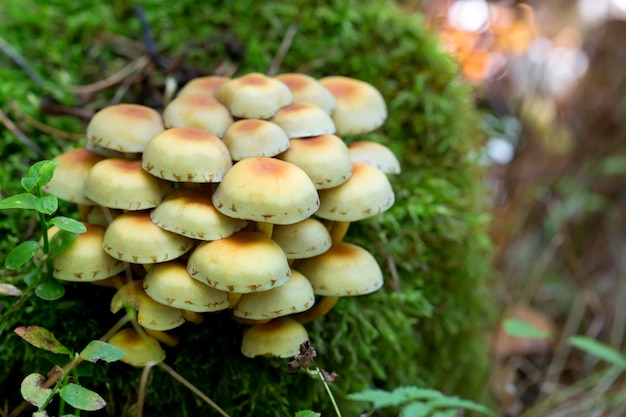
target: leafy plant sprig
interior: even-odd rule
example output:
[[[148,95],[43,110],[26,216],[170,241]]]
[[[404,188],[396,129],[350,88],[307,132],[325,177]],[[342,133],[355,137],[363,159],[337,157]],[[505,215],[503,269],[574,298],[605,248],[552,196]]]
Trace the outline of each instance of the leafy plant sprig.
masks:
[[[62,216],[51,217],[58,210],[58,200],[56,196],[50,195],[44,195],[43,188],[52,178],[59,161],[44,160],[36,163],[30,167],[26,176],[21,179],[21,184],[26,192],[8,197],[0,201],[0,209],[11,209],[36,210],[42,234],[41,242],[37,240],[28,240],[21,243],[8,253],[5,262],[5,268],[12,270],[17,270],[36,256],[39,251],[43,252],[42,262],[38,264],[35,272],[28,283],[30,288],[34,288],[36,295],[45,300],[51,301],[62,297],[64,293],[64,286],[52,278],[53,266],[53,258],[68,248],[76,238],[77,234],[85,232],[86,228],[81,222]],[[9,284],[3,284],[0,294],[9,295],[22,295],[20,290]],[[54,225],[60,230],[49,240],[48,230]],[[45,265],[45,273],[41,273]]]

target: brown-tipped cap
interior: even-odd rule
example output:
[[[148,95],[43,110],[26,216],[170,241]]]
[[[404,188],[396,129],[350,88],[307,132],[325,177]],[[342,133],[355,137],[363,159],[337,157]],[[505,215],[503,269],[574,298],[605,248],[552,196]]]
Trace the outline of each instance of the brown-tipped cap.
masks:
[[[281,248],[273,241],[261,233],[253,232],[238,232],[230,237],[200,244],[191,254],[188,262],[187,269],[191,276],[203,283],[220,290],[229,292],[244,293],[263,291],[282,285],[287,282],[291,274],[287,259]]]
[[[234,310],[234,315],[242,318],[258,320],[275,318],[308,310],[314,305],[315,300],[315,296],[311,285],[307,278],[297,271],[292,270],[290,279],[283,285],[267,291],[244,294]]]
[[[215,240],[227,237],[241,229],[248,223],[244,220],[232,218],[224,215],[213,206],[210,195],[206,192],[189,188],[182,188],[168,195],[162,203],[150,212],[150,217],[154,223],[165,230],[195,239],[202,240]]]
[[[352,172],[352,163],[348,149],[345,143],[337,136],[331,134],[305,138],[296,138],[290,140],[290,147],[284,152],[278,155],[277,158],[291,163],[301,168],[310,178],[318,190],[335,187],[347,181]]]
[[[291,318],[287,317],[280,317],[264,324],[257,324],[246,330],[243,336],[241,347],[241,351],[244,356],[252,358],[257,356],[287,358],[292,357],[299,353],[299,349],[301,344],[308,340],[308,334],[303,325]]]
[[[54,158],[59,164],[56,169],[52,178],[43,188],[44,191],[64,200],[75,203],[85,205],[94,205],[94,202],[85,197],[83,190],[83,184],[89,172],[94,165],[104,159],[104,157],[85,148],[77,148],[66,152]]]
[[[109,158],[96,163],[89,172],[85,180],[83,189],[86,197],[98,204],[105,207],[129,210],[141,210],[156,207],[168,193],[172,191],[172,185],[168,182],[151,175],[142,169],[140,160],[130,160],[115,158]]]
[[[305,102],[314,104],[323,109],[326,113],[330,114],[335,107],[336,103],[334,96],[318,81],[314,78],[308,75],[299,73],[286,73],[275,76],[275,78],[284,83],[289,88],[292,93],[294,102]]]
[[[105,228],[85,222],[86,232],[78,234],[76,239],[69,248],[53,258],[53,276],[58,279],[66,281],[87,282],[91,282],[101,280],[112,276],[121,272],[124,268],[124,264],[106,253],[103,249],[103,244]],[[52,238],[59,230],[56,226],[49,229],[49,237]]]
[[[299,271],[308,278],[316,294],[326,296],[354,296],[367,294],[377,290],[383,285],[382,271],[373,256],[366,250],[356,245],[344,242],[337,242],[326,252],[318,256],[300,261],[298,265]]]
[[[184,95],[175,99],[166,106],[163,115],[165,125],[167,128],[186,127],[203,129],[210,132],[219,137],[223,137],[224,133],[233,122],[233,118],[227,108],[216,99],[210,96],[200,95]]]
[[[156,264],[149,270],[143,281],[144,290],[152,299],[162,304],[189,311],[200,312],[210,312],[223,310],[229,307],[227,293],[208,286],[192,278],[188,273],[184,264],[174,261]]]
[[[154,337],[147,335],[147,343],[134,328],[126,328],[118,332],[109,339],[108,343],[123,350],[126,354],[119,360],[134,367],[143,367],[152,362],[160,362],[164,360],[166,355],[159,343]]]
[[[354,162],[351,177],[344,183],[336,187],[319,191],[320,201],[320,207],[316,214],[320,217],[328,220],[353,222],[365,219],[387,210],[393,205],[395,198],[393,190],[385,174],[376,167],[364,163]]]
[[[267,119],[271,117],[281,108],[289,104],[293,101],[291,92],[286,85],[275,79],[266,76],[260,73],[251,73],[240,77],[229,80],[220,87],[215,93],[216,98],[228,108],[233,116],[241,118],[254,118]]]
[[[141,165],[144,170],[156,177],[177,182],[190,182],[201,183],[221,181],[224,175],[232,166],[231,156],[227,148],[219,138],[208,131],[196,128],[171,128],[161,133],[148,143],[142,157]]]
[[[216,76],[209,75],[211,76],[204,76],[195,78],[191,80],[181,88],[176,97],[181,97],[187,95],[203,95],[212,97],[217,89],[229,79],[228,77]]]
[[[321,79],[320,83],[332,93],[336,100],[336,106],[332,114],[332,117],[337,130],[337,135],[341,136],[365,133],[375,130],[383,124],[387,116],[386,106],[383,98],[379,91],[370,84],[363,81],[341,76],[334,76]]]
[[[400,163],[396,157],[390,149],[384,145],[373,141],[355,141],[349,144],[349,148],[350,156],[353,162],[362,162],[376,167],[386,174],[399,174],[401,171]]]
[[[300,222],[289,225],[276,225],[273,227],[272,238],[284,251],[288,259],[301,259],[316,256],[325,252],[330,248],[332,241],[331,237],[326,227],[319,221],[313,218],[308,218]]]
[[[286,133],[277,125],[268,121],[257,119],[243,119],[234,123],[226,132],[223,138],[223,142],[228,148],[231,154],[232,160],[238,161],[246,158],[259,156],[270,157],[274,156],[286,150],[289,146],[289,139]]]
[[[246,158],[237,163],[226,174],[212,197],[215,207],[224,214],[231,217],[277,224],[292,224],[307,218],[317,210],[319,203],[318,195],[314,185],[304,171],[296,166],[287,162],[276,159],[263,157]]]
[[[184,236],[164,230],[153,223],[147,211],[125,213],[115,218],[106,230],[103,245],[104,250],[113,257],[120,260],[133,263],[148,264],[168,261],[180,257],[193,247],[193,240]]]
[[[333,122],[329,115],[322,109],[314,104],[302,102],[295,102],[280,109],[270,120],[282,128],[289,138],[306,137],[335,133],[335,127]]]
[[[164,130],[163,122],[159,113],[149,107],[133,104],[119,104],[104,108],[95,114],[87,126],[87,149],[92,145],[125,153],[132,153],[143,152],[146,144],[155,136]]]

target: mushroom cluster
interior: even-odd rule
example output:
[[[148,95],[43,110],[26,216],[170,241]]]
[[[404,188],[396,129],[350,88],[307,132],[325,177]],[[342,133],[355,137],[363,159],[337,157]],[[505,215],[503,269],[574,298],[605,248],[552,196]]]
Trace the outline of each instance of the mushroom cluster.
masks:
[[[127,361],[138,366],[150,360],[136,352],[149,351],[148,358],[162,358],[162,350],[145,345],[177,342],[166,332],[190,321],[201,324],[205,313],[226,311],[234,321],[245,326],[240,350],[246,356],[294,356],[308,336],[304,324],[326,314],[340,297],[368,294],[383,286],[382,271],[373,256],[364,248],[342,241],[350,223],[382,213],[394,203],[394,194],[386,174],[398,173],[401,167],[392,152],[381,144],[363,140],[346,144],[340,137],[367,133],[381,126],[387,116],[383,96],[370,84],[338,75],[317,80],[307,75],[292,73],[272,77],[254,72],[237,78],[201,77],[187,83],[161,113],[140,104],[118,104],[101,109],[88,124],[86,146],[59,155],[57,172],[45,191],[78,205],[88,232],[80,234],[70,249],[54,259],[54,276],[60,280],[107,283],[118,288],[110,303],[113,314],[127,306],[136,310],[138,323],[150,334],[150,341],[143,340],[131,329],[126,329],[111,341],[134,352]]]

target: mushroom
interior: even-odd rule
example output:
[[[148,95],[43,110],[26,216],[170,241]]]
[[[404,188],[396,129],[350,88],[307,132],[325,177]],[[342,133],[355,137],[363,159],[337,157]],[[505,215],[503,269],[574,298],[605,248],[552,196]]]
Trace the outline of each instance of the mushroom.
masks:
[[[159,343],[157,339],[149,335],[142,336],[133,328],[128,328],[120,330],[109,339],[108,343],[123,350],[126,354],[119,360],[134,367],[143,367],[152,362],[160,362],[164,360],[166,355]]]
[[[54,158],[59,164],[55,170],[52,178],[43,188],[44,191],[66,201],[83,205],[93,205],[96,204],[85,196],[83,190],[83,184],[89,172],[94,165],[104,159],[104,157],[85,148],[77,148],[66,152]]]
[[[233,119],[227,108],[212,96],[187,94],[180,97],[180,95],[166,106],[163,113],[164,124],[168,128],[186,127],[203,129],[210,132],[218,137],[222,137],[227,129],[233,123]]]
[[[323,253],[331,247],[332,239],[326,227],[319,221],[313,218],[308,218],[304,220],[290,225],[275,225],[273,229],[272,238],[285,252],[287,259],[300,259],[312,257]]]
[[[285,73],[273,77],[285,84],[290,90],[293,96],[294,102],[302,102],[311,103],[316,105],[323,109],[326,113],[330,114],[335,107],[336,103],[334,96],[318,81],[314,78],[308,75],[300,73]]]
[[[216,89],[230,79],[226,77],[209,75],[195,78],[191,80],[181,88],[176,97],[181,97],[187,95],[204,95],[213,97]]]
[[[332,119],[323,109],[311,103],[299,102],[295,102],[276,111],[276,114],[269,120],[282,128],[289,138],[317,136],[324,134],[331,134],[335,133],[336,129]]]
[[[286,150],[290,145],[289,139],[286,133],[277,125],[268,121],[257,119],[243,119],[234,123],[226,132],[223,138],[223,142],[228,148],[233,160],[238,161],[247,158],[260,156],[271,157],[276,155]]]
[[[241,351],[244,356],[252,358],[257,356],[287,358],[292,357],[299,353],[299,348],[302,343],[308,340],[308,334],[304,326],[295,320],[289,317],[279,317],[267,323],[254,325],[245,331],[243,337],[241,345]]]
[[[354,162],[363,162],[374,166],[378,168],[383,172],[387,174],[399,174],[401,171],[400,163],[396,157],[390,149],[384,145],[373,141],[353,141],[348,147],[351,159]]]

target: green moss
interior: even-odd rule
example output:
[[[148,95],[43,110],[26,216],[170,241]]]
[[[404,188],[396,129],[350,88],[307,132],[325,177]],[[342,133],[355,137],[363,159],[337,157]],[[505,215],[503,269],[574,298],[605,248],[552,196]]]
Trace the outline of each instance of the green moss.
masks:
[[[479,167],[472,156],[481,143],[478,114],[472,109],[470,89],[458,81],[457,68],[426,29],[421,16],[398,9],[391,2],[340,0],[324,2],[228,2],[219,6],[199,4],[190,0],[167,2],[154,0],[142,2],[160,50],[172,57],[183,50],[184,45],[227,32],[247,47],[247,54],[238,64],[240,74],[252,71],[264,72],[270,65],[289,26],[297,23],[298,31],[280,71],[305,71],[314,76],[340,74],[362,79],[378,87],[388,102],[389,118],[384,127],[367,138],[388,144],[402,159],[403,173],[391,179],[398,199],[395,206],[387,213],[352,226],[346,239],[370,249],[381,264],[389,285],[373,295],[342,300],[331,314],[307,327],[323,368],[337,371],[341,377],[332,384],[339,396],[373,386],[389,389],[402,385],[426,386],[477,400],[482,393],[487,364],[483,333],[492,308],[485,282],[490,258]],[[69,1],[50,2],[7,0],[4,36],[48,82],[42,90],[15,67],[0,66],[0,103],[13,97],[30,115],[66,130],[81,132],[84,126],[76,120],[41,115],[36,104],[47,94],[68,105],[81,104],[67,89],[68,85],[98,81],[129,63],[115,52],[108,33],[140,40],[140,26],[127,2],[82,2],[80,7]],[[234,416],[287,416],[302,408],[325,409],[329,403],[320,385],[304,374],[287,374],[285,360],[247,359],[238,353],[241,330],[224,314],[209,315],[203,326],[186,325],[179,331],[183,344],[168,350],[167,362]],[[64,343],[76,349],[104,332],[115,319],[107,310],[111,290],[72,286],[62,306],[32,299],[11,319],[15,323],[50,327]],[[33,370],[44,372],[50,367],[49,357],[31,349],[15,336],[2,334],[0,361],[8,370],[0,379],[1,390],[16,404],[20,378]],[[209,408],[160,370],[154,370],[149,388],[146,414],[157,411],[164,415],[210,415]],[[92,367],[93,375],[80,381],[106,395],[110,415],[122,415],[127,399],[135,396],[140,372],[118,364]],[[3,194],[16,193],[15,178],[36,156],[9,134],[4,132],[1,181]],[[195,48],[184,65],[209,73],[227,58],[226,48]],[[29,222],[15,213],[0,213],[0,230],[5,236],[0,244],[3,251],[13,246]],[[26,132],[41,145],[50,157],[75,144],[63,143],[31,129]],[[346,415],[357,415],[356,404],[341,400]],[[392,288],[391,261],[397,270],[399,292]],[[140,86],[128,92],[125,101],[139,100]],[[93,98],[102,105],[114,93],[108,90]]]

